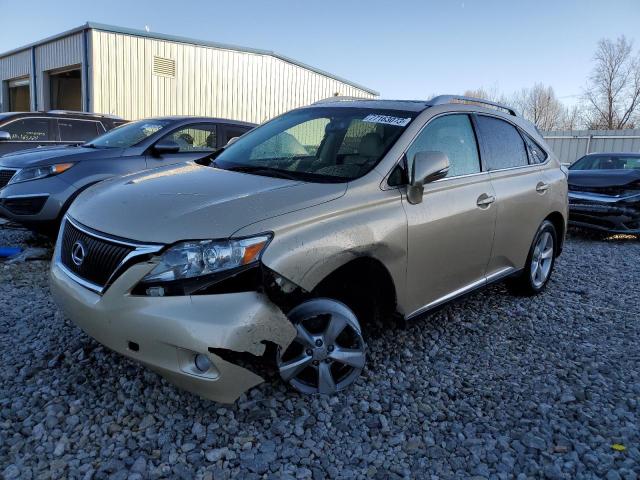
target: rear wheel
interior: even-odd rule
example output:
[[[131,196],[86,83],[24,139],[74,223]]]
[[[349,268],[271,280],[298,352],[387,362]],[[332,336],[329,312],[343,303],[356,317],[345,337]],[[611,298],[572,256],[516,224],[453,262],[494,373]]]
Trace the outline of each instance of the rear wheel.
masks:
[[[511,280],[509,285],[514,293],[522,295],[534,295],[541,292],[545,287],[552,273],[556,258],[558,245],[556,229],[550,221],[545,220],[541,225],[536,233],[527,259],[527,263],[523,272],[517,277]]]
[[[345,389],[356,381],[366,363],[366,347],[358,320],[354,313],[343,303],[327,298],[318,298],[303,303],[291,310],[289,317],[297,331],[296,337],[286,350],[279,349],[277,355],[277,364],[281,378],[299,392],[308,393],[332,394]]]

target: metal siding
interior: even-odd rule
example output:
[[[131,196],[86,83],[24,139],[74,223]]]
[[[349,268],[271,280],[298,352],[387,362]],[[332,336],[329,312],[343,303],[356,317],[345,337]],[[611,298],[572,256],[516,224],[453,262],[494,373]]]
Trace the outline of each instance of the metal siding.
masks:
[[[573,131],[553,131],[545,132],[543,135],[550,147],[562,162],[567,163],[572,163],[587,153],[610,152],[640,152],[640,129],[633,130],[595,130]]]
[[[6,81],[22,77],[30,76],[32,68],[31,50],[24,50],[11,55],[0,58],[0,111],[5,110],[5,101],[8,105],[8,100],[4,98],[6,91],[4,81]],[[32,81],[30,78],[30,91],[33,96],[32,90],[33,88]],[[33,104],[33,99],[31,101]]]
[[[92,30],[93,78],[103,80],[93,85],[93,111],[118,115],[131,119],[173,114],[213,116],[260,123],[283,112],[330,96],[337,92],[342,95],[374,98],[371,93],[273,56],[170,41],[96,30]],[[152,75],[152,60],[154,55],[176,61],[176,77],[172,78]]]
[[[83,36],[81,32],[44,44],[35,47],[38,103],[39,108],[46,108],[45,99],[45,93],[48,86],[48,82],[44,83],[44,77],[47,71],[62,69],[66,67],[79,66],[81,69],[83,62]],[[83,89],[86,88],[83,84]]]

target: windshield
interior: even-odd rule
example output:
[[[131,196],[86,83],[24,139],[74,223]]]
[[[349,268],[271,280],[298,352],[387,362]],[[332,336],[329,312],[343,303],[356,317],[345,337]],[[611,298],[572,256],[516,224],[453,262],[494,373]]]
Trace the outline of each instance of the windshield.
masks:
[[[128,123],[118,127],[94,139],[84,146],[98,148],[127,148],[135,145],[162,129],[173,123],[171,120],[142,120],[140,121]]]
[[[570,166],[570,170],[610,170],[633,169],[640,169],[640,155],[636,156],[598,155],[589,155],[577,160],[574,164]]]
[[[225,148],[215,160],[215,167],[264,175],[276,176],[307,181],[330,182],[344,182],[360,177],[370,171],[391,147],[415,116],[415,112],[391,110],[378,110],[344,107],[315,107],[291,111],[251,131],[231,145]]]

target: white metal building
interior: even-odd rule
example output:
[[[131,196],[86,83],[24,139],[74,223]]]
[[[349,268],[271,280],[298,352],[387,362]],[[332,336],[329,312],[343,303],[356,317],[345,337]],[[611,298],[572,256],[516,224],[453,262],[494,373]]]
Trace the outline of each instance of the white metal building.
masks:
[[[379,95],[375,91],[273,52],[159,34],[93,23],[88,24],[0,55],[0,111],[48,110],[55,109],[77,110],[118,115],[130,120],[161,115],[198,115],[228,118],[259,123],[285,111],[334,95],[342,95],[369,98]]]

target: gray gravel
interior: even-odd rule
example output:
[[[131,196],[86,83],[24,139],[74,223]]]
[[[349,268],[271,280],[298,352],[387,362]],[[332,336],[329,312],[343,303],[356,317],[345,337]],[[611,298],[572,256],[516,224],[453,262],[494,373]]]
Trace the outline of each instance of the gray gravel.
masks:
[[[0,471],[5,479],[28,478],[283,478],[579,478],[636,479],[640,473],[640,239],[600,240],[571,236],[547,292],[534,299],[513,298],[498,284],[403,330],[394,329],[371,341],[369,366],[355,388],[331,398],[305,397],[293,393],[274,380],[245,394],[234,406],[221,406],[179,390],[148,370],[100,346],[63,317],[51,301],[47,284],[47,261],[0,264],[0,377]],[[36,242],[28,233],[0,231],[0,244]],[[614,443],[625,446],[624,452],[612,449]]]

